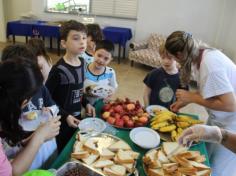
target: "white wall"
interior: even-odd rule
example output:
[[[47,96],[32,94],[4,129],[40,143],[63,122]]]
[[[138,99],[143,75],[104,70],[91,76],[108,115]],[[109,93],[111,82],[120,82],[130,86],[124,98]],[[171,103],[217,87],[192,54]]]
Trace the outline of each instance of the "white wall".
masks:
[[[1,30],[0,35],[0,42],[6,42],[6,31],[5,20],[4,9],[4,5],[3,0],[0,0],[0,32]]]
[[[191,32],[196,37],[216,47],[222,48],[227,55],[236,60],[236,50],[235,45],[236,39],[236,35],[234,35],[234,31],[236,31],[236,0],[160,0],[139,0],[137,20],[132,20],[112,18],[98,17],[96,18],[96,22],[102,26],[106,26],[110,25],[115,26],[128,27],[132,29],[134,35],[133,40],[142,40],[147,38],[151,32],[156,32],[167,35],[176,30],[183,30]],[[7,20],[11,20],[19,18],[20,14],[31,11],[42,19],[48,20],[79,19],[76,15],[44,13],[45,0],[7,0]]]

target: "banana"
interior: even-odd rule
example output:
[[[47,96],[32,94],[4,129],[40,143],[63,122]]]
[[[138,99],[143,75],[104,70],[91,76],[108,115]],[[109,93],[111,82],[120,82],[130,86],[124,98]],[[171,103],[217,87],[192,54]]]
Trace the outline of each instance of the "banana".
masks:
[[[176,129],[176,125],[173,124],[168,126],[162,127],[158,130],[161,132],[170,132]]]
[[[151,128],[156,130],[157,129],[161,128],[162,127],[167,126],[170,124],[166,121],[159,123],[158,122],[152,123],[151,124]]]
[[[179,127],[178,129],[177,127],[177,132],[180,133],[184,132],[183,131],[183,129]]]
[[[172,141],[176,141],[176,138],[177,134],[176,130],[172,130],[174,131],[171,131],[171,137]]]
[[[187,122],[191,124],[196,124],[205,123],[203,121],[194,119],[188,116],[184,115],[180,115],[176,117],[176,121],[181,122]]]
[[[186,128],[192,125],[188,122],[177,122],[176,125],[181,128]]]

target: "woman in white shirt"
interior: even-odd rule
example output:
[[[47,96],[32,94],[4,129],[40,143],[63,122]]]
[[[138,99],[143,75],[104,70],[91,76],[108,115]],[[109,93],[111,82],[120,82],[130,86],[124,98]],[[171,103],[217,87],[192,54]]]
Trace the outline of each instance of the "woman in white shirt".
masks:
[[[169,35],[165,43],[165,47],[170,57],[174,57],[181,66],[180,73],[180,77],[182,85],[188,85],[191,79],[197,82],[197,92],[192,92],[180,89],[176,90],[176,95],[177,101],[171,105],[171,110],[177,112],[180,108],[185,106],[190,103],[196,103],[205,107],[209,114],[208,125],[217,126],[224,129],[231,130],[236,132],[236,97],[235,99],[236,86],[236,65],[225,55],[219,50],[212,48],[200,41],[193,38],[192,35],[183,31],[177,31]],[[215,144],[209,144],[207,147],[208,149],[211,165],[213,169],[213,175],[222,176],[233,176],[236,172],[236,167],[234,166],[236,162],[236,157],[233,153],[222,146]]]

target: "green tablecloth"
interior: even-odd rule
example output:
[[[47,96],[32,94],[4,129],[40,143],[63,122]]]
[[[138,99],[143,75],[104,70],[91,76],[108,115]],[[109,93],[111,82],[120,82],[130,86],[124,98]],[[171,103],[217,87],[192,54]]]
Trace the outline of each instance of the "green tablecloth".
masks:
[[[140,176],[145,176],[145,174],[142,165],[142,158],[143,156],[148,150],[140,148],[140,147],[133,143],[129,137],[129,130],[119,129],[116,135],[118,137],[122,139],[128,143],[134,151],[136,151],[140,153],[140,156],[137,161],[137,168],[139,171]],[[75,143],[75,138],[76,134],[75,133],[64,149],[60,154],[53,164],[52,164],[51,168],[53,168],[57,169],[61,166],[66,162],[70,160],[70,155],[73,149],[74,141]],[[205,155],[206,156],[206,160],[205,164],[209,166],[209,162],[208,155],[206,149],[205,143],[202,142],[190,148],[190,150],[196,150],[200,151],[200,153]],[[101,103],[100,103],[96,105],[96,110],[97,114],[100,114],[102,105]],[[191,116],[195,118],[197,117],[193,115],[192,115]]]

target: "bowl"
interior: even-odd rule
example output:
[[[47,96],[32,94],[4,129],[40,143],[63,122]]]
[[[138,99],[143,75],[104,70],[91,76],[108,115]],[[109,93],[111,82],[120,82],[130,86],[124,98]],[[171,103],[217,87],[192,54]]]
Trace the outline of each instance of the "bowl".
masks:
[[[83,119],[79,124],[78,127],[79,127],[80,131],[89,133],[91,132],[100,133],[104,131],[106,127],[106,125],[104,121],[98,118],[87,118]]]

